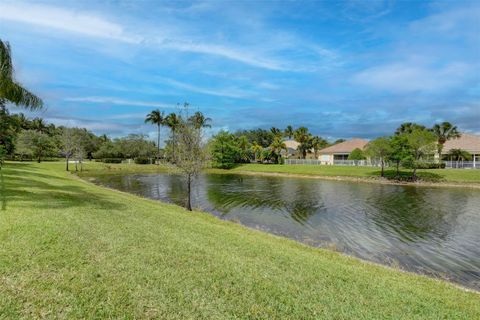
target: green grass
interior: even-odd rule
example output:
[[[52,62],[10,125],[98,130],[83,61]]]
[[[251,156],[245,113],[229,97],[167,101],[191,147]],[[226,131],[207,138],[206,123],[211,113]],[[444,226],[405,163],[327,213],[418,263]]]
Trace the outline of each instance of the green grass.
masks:
[[[246,172],[244,171],[255,172],[280,173],[318,176],[339,177],[379,178],[380,174],[379,168],[365,167],[341,166],[311,165],[276,165],[254,164],[244,164],[228,171],[233,172]],[[430,169],[426,170],[419,170],[418,173],[419,178],[425,181],[434,182],[475,183],[480,183],[480,170],[466,169]],[[386,177],[394,177],[394,170],[386,170]],[[411,170],[402,170],[402,176],[411,176]]]
[[[64,172],[62,163],[7,163],[0,178],[0,318],[125,318],[210,319],[240,318],[265,319],[480,319],[480,294],[462,290],[446,282],[397,271],[344,256],[338,253],[309,247],[292,241],[249,229],[233,223],[220,220],[206,213],[188,212],[179,207],[141,198],[92,185]]]

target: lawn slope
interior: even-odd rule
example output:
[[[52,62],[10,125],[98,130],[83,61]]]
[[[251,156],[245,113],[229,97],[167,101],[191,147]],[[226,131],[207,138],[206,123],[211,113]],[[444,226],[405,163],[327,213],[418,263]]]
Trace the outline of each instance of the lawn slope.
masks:
[[[480,294],[460,290],[448,283],[399,272],[343,256],[337,253],[308,247],[295,242],[245,228],[233,223],[222,221],[208,214],[197,212],[190,213],[181,208],[94,186],[62,171],[63,164],[8,163],[0,176],[0,318],[36,317],[49,318],[124,318],[205,319],[243,318],[274,319],[389,319],[480,319]]]

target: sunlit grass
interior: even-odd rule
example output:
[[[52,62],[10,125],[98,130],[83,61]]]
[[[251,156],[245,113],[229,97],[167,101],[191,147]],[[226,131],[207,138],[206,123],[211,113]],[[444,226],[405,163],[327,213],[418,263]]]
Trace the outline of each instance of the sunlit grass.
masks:
[[[200,212],[188,212],[179,207],[141,198],[92,185],[64,172],[62,163],[7,163],[0,177],[0,318],[150,318],[173,319],[220,319],[231,318],[286,319],[480,319],[480,295],[459,289],[448,283],[388,269],[326,250],[312,248],[292,241],[249,229]]]

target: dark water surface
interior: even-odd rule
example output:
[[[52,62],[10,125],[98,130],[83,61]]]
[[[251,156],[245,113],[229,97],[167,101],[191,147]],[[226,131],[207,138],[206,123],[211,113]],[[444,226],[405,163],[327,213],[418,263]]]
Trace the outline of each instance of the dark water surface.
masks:
[[[453,281],[480,291],[480,191],[460,188],[437,188],[388,185],[292,178],[206,174],[196,180],[193,193],[193,207],[213,213],[224,219],[238,221],[245,225],[290,238],[315,246],[328,247],[354,256]],[[161,174],[139,175],[108,176],[96,178],[96,183],[116,189],[181,205],[185,204],[185,184],[181,177],[175,175]]]

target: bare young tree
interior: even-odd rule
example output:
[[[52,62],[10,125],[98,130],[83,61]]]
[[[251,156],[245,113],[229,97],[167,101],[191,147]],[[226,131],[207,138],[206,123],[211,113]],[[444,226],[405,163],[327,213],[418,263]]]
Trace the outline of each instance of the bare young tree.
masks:
[[[175,165],[185,178],[187,186],[187,197],[186,206],[187,210],[192,211],[191,199],[192,183],[195,178],[201,171],[204,168],[206,156],[205,147],[203,143],[201,127],[196,126],[192,121],[188,121],[188,110],[186,107],[184,111],[184,116],[180,117],[178,128],[176,132],[175,149],[175,157],[174,161]]]

